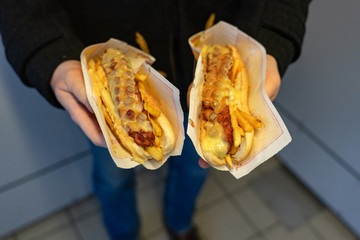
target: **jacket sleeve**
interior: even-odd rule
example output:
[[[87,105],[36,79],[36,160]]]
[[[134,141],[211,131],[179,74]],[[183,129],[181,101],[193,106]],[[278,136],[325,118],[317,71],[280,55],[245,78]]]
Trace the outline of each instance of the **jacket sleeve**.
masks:
[[[266,0],[264,6],[260,20],[260,27],[255,37],[259,42],[263,44],[268,54],[274,56],[278,63],[280,75],[283,76],[289,64],[297,59],[300,55],[302,45],[305,32],[305,24],[307,17],[310,0]]]
[[[0,30],[4,46],[7,59],[17,74],[26,85],[36,88],[47,100],[50,103],[56,107],[62,108],[50,87],[50,80],[55,69],[61,62],[72,59],[79,59],[80,53],[83,48],[83,45],[72,32],[66,13],[60,6],[57,0],[16,0],[0,0]]]

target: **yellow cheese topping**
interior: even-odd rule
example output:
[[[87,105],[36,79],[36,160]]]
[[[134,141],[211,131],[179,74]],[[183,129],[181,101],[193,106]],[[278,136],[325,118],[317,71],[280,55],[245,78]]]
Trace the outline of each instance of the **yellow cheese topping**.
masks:
[[[229,143],[222,138],[223,132],[223,130],[220,124],[216,122],[214,126],[205,130],[206,133],[202,135],[202,139],[201,144],[202,150],[206,152],[210,152],[220,158],[224,158],[228,151],[229,147]]]
[[[214,138],[207,136],[203,137],[202,146],[203,151],[212,153],[221,159],[224,158],[228,151],[228,145],[230,145],[219,137]]]

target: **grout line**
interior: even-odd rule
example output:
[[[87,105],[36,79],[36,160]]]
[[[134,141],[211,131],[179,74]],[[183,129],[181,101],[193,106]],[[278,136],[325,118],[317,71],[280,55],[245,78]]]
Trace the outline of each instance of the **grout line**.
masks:
[[[80,201],[77,202],[73,204],[68,208],[73,219],[81,221],[85,218],[86,218],[95,214],[99,211],[101,212],[101,206],[99,202],[99,205],[94,205],[94,207],[79,215],[75,217],[70,209],[76,207],[80,205],[84,204],[85,201],[87,201],[92,198],[96,198],[96,197],[93,192],[92,194],[91,194],[84,198]]]
[[[153,230],[148,233],[141,236],[140,235],[141,239],[146,239],[154,237],[159,234],[163,231],[166,232],[166,231],[163,225],[160,226],[162,227],[159,227]]]
[[[51,165],[43,168],[34,172],[19,178],[15,180],[0,187],[0,194],[15,188],[30,181],[43,176],[60,168],[64,167],[73,163],[91,154],[90,150],[84,150],[70,157],[66,158]]]
[[[88,218],[91,217],[100,212],[101,215],[101,211],[100,207],[96,207],[96,208],[90,210],[81,215],[76,217],[77,218],[73,217],[75,218],[73,219],[77,219],[75,220],[80,222],[83,221]]]
[[[197,206],[196,210],[199,212],[204,211],[205,211],[210,208],[222,201],[226,199],[227,199],[228,192],[227,190],[220,187],[220,191],[224,192],[223,193],[222,195],[206,203],[204,203],[200,206]],[[208,182],[211,177],[214,182],[215,182],[215,184],[219,186],[219,182],[220,180],[215,176],[217,175],[212,174],[211,176],[209,175],[207,180]]]
[[[326,240],[326,238],[322,235],[320,231],[315,228],[311,223],[312,222],[308,221],[306,223],[309,228],[314,235],[315,235],[317,239],[322,240]]]
[[[312,191],[311,190],[308,185],[307,185],[296,176],[289,168],[286,164],[282,164],[282,169],[289,179],[290,178],[297,186],[297,187],[301,189],[301,191],[305,192],[311,197],[313,202],[314,202],[323,208],[327,208],[323,201],[321,201],[319,197]]]
[[[253,234],[261,232],[253,221],[243,209],[236,200],[233,194],[233,192],[235,192],[244,191],[247,184],[245,186],[243,185],[236,189],[231,191],[227,190],[225,185],[218,179],[215,181],[221,189],[225,189],[224,192],[225,192],[224,196],[228,199],[230,203],[236,210],[244,219],[247,222],[254,232],[255,233]],[[216,175],[215,178],[217,178]]]
[[[249,238],[243,239],[246,240],[250,240],[254,238],[255,237],[257,237],[263,240],[266,240],[266,238],[262,232],[260,231],[258,232],[257,232],[248,237]]]
[[[77,239],[82,240],[84,240],[84,237],[83,237],[81,232],[77,224],[77,222],[74,217],[70,209],[71,208],[67,208],[65,211],[65,212],[68,217],[69,218],[71,227],[74,231],[77,238]]]
[[[35,236],[28,240],[34,240],[45,239],[50,236],[53,236],[55,232],[56,233],[63,230],[68,229],[66,228],[71,228],[71,226],[69,222],[67,222],[58,225],[46,231],[39,234],[40,235]]]
[[[224,195],[223,195],[219,197],[206,203],[202,204],[202,205],[197,207],[196,210],[197,211],[199,212],[208,210],[209,209],[215,205],[216,205],[220,202],[227,199],[228,198]]]
[[[229,200],[230,202],[236,210],[244,219],[250,226],[254,232],[255,233],[259,233],[260,231],[254,222],[248,215],[235,199],[233,195],[231,194],[230,193]]]
[[[282,225],[281,221],[279,220],[277,220],[277,221],[261,230],[261,234],[266,240],[267,232],[268,232],[272,230],[281,225]]]

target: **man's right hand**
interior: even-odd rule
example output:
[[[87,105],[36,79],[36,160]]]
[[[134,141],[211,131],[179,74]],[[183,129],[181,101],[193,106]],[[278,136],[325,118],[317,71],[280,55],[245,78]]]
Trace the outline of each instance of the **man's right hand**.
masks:
[[[82,130],[89,139],[97,146],[106,147],[105,140],[91,107],[87,99],[83,75],[80,62],[75,60],[70,60],[62,63],[55,69],[50,83],[53,91],[57,99],[64,108],[70,115],[72,119]]]

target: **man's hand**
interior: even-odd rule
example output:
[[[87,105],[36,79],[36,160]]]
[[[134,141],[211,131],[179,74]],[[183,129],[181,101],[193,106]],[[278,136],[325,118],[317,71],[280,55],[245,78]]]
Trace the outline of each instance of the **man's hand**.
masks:
[[[266,73],[265,90],[267,94],[271,101],[273,101],[276,97],[279,91],[281,83],[281,78],[279,73],[278,66],[276,60],[273,56],[267,54],[266,59]],[[199,160],[199,166],[203,168],[208,168],[210,165],[201,158]],[[189,90],[191,86],[192,85],[190,85]]]
[[[281,82],[281,78],[279,72],[277,63],[276,59],[272,56],[267,54],[266,59],[266,73],[265,90],[267,94],[271,101],[275,100],[276,96],[277,96],[280,89]]]
[[[86,94],[84,81],[80,61],[70,60],[60,64],[55,70],[50,83],[56,97],[65,110],[67,110],[73,120],[82,130],[89,139],[97,146],[106,147],[106,143],[91,107],[87,99]]]

